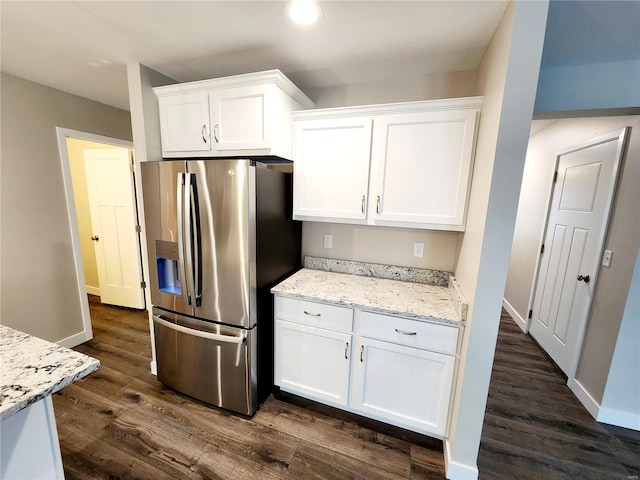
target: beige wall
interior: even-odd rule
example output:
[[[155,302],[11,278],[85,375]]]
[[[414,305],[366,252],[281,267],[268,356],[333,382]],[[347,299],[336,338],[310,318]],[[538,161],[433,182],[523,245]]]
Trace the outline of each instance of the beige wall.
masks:
[[[0,322],[6,325],[54,342],[73,336],[83,331],[83,325],[76,271],[74,265],[71,236],[56,134],[56,126],[127,140],[132,140],[130,116],[127,112],[2,73],[1,104],[1,144],[0,151],[2,159],[1,196],[1,267],[0,290],[2,294]]]
[[[456,232],[448,232],[368,226],[361,226],[315,222],[303,222],[302,254],[307,255],[432,269],[453,271],[455,267],[457,247],[461,234]],[[459,97],[476,95],[476,71],[465,71],[431,75],[423,77],[402,80],[311,89],[305,92],[316,102],[317,107],[322,108]],[[413,257],[413,242],[421,242],[425,244],[425,254],[423,258]],[[323,248],[323,234],[333,234],[333,249]]]
[[[551,193],[551,182],[557,155],[575,145],[601,135],[606,134],[627,126],[632,126],[628,152],[623,162],[608,231],[604,247],[614,252],[611,268],[601,267],[597,286],[595,290],[576,379],[598,403],[602,400],[632,275],[635,260],[640,244],[640,216],[637,209],[640,204],[640,191],[637,186],[640,175],[640,117],[636,116],[562,119],[555,121],[534,135],[530,139],[514,237],[505,298],[521,318],[526,319],[536,271],[539,248],[546,219],[548,199]]]
[[[471,96],[476,95],[476,70],[440,73],[425,76],[375,82],[306,89],[305,93],[315,102],[317,108],[338,107],[425,100]]]
[[[470,308],[465,327],[449,436],[445,443],[445,459],[447,466],[447,478],[476,478],[476,465],[494,354],[516,210],[534,102],[548,7],[547,2],[511,2],[478,68],[478,94],[484,95],[467,226],[461,244],[455,274],[470,304]]]
[[[85,281],[89,293],[99,294],[100,283],[98,277],[94,246],[91,236],[93,235],[84,160],[84,151],[95,149],[123,148],[115,146],[67,137],[67,148],[69,159],[70,172],[72,179],[74,200],[76,212]]]

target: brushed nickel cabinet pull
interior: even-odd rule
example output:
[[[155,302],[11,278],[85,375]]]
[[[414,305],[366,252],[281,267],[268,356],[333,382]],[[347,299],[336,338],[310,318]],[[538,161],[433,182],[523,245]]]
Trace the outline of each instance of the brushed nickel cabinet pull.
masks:
[[[360,357],[360,361],[363,362],[364,345],[362,345],[361,348]]]
[[[207,141],[206,135],[207,129],[207,128],[206,124],[203,124],[202,126],[201,133],[203,141],[206,145]]]
[[[305,310],[304,313],[305,314],[309,316],[316,317],[320,317],[321,315],[321,313],[317,313],[309,312]]]
[[[345,359],[348,359],[348,354],[349,342],[346,342],[344,355]]]
[[[219,143],[218,135],[218,124],[215,124],[213,134],[214,132],[214,138],[216,143]]]
[[[401,330],[396,328],[395,331],[400,334],[405,335],[417,335],[417,332],[412,332]]]
[[[365,195],[362,195],[361,210],[361,211],[364,215],[365,211]]]
[[[380,195],[377,196],[376,207],[376,213],[379,214],[380,214]]]

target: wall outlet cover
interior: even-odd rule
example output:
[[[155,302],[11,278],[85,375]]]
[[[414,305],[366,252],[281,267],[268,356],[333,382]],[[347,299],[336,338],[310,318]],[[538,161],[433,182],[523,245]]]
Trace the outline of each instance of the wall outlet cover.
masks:
[[[413,256],[416,257],[422,258],[424,255],[424,243],[419,242],[415,242],[414,244],[413,251]]]
[[[329,234],[325,234],[324,237],[323,244],[324,248],[330,249],[331,247],[332,249],[332,244],[333,236]]]

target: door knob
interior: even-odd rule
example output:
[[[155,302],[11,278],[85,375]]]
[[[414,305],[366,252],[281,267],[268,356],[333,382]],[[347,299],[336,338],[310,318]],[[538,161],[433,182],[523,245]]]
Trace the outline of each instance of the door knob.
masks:
[[[95,235],[94,234],[91,238],[92,241],[97,241],[99,240],[99,236]]]
[[[589,283],[590,279],[590,275],[584,275],[584,276],[580,274],[580,275],[577,276],[577,280],[580,281],[584,281],[585,283]]]

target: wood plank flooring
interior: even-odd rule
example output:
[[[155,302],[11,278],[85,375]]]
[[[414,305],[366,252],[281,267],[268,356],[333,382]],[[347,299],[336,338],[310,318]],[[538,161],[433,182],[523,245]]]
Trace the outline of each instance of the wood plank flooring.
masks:
[[[318,479],[444,479],[442,442],[281,393],[269,399],[251,420],[215,409],[163,387],[149,371],[151,352],[146,313],[96,303],[90,302],[94,339],[75,349],[101,360],[101,368],[86,378],[67,387],[53,396],[66,479]],[[576,479],[633,478],[640,473],[640,433],[596,423],[567,389],[564,379],[540,350],[506,315],[502,319],[478,463],[481,479]]]

